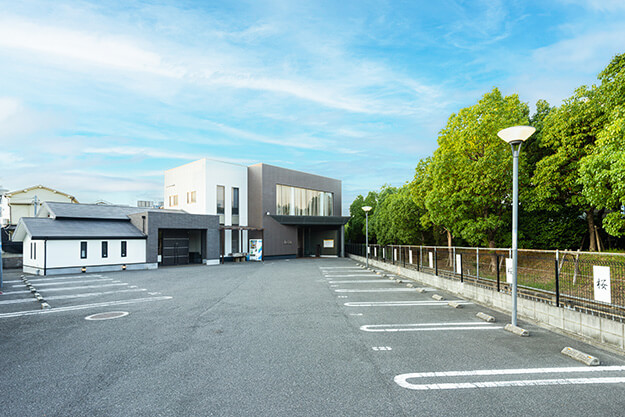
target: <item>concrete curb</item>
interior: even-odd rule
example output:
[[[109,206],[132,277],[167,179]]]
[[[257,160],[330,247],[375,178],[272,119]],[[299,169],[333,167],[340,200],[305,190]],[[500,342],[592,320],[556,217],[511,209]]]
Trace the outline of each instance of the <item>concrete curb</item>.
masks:
[[[573,359],[583,363],[588,366],[596,366],[600,365],[600,360],[597,358],[575,349],[571,347],[566,347],[560,352],[563,354],[572,358]]]
[[[510,324],[506,324],[504,328],[505,330],[522,337],[527,337],[531,334],[528,333],[530,332],[525,329],[513,325],[509,323]]]
[[[495,317],[488,315],[482,312],[478,312],[475,316],[487,322],[494,322],[496,321]]]
[[[434,299],[440,301],[444,300],[444,297],[440,296],[442,295],[437,294],[433,294],[432,297]]]

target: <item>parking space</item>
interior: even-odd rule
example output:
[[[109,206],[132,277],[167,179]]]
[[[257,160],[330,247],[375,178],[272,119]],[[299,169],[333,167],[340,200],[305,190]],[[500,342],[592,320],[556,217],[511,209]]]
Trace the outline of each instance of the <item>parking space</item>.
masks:
[[[172,298],[158,292],[127,282],[123,273],[67,275],[63,276],[29,276],[12,271],[5,274],[4,288],[0,298],[0,320],[19,316],[49,314],[58,312],[119,305],[165,300]]]
[[[260,416],[357,415],[394,416],[400,415],[491,416],[518,415],[621,415],[625,405],[625,361],[622,357],[525,323],[532,336],[520,337],[501,329],[509,321],[509,316],[409,280],[367,271],[348,259],[300,259],[204,266],[171,267],[154,270],[53,277],[29,277],[30,282],[51,306],[48,310],[37,307],[32,294],[25,294],[19,275],[6,278],[4,301],[24,299],[24,303],[0,304],[0,343],[3,395],[0,400],[4,415],[256,415]],[[601,367],[587,367],[559,353],[567,345],[601,358]],[[493,323],[482,321],[475,315],[481,311],[497,318]],[[446,304],[453,299],[461,308]]]
[[[348,269],[336,269],[332,267],[320,267],[321,272],[353,328],[361,332],[361,340],[383,375],[394,383],[393,388],[405,409],[410,409],[414,401],[419,401],[421,414],[470,415],[522,415],[528,412],[504,407],[518,402],[510,397],[516,395],[527,400],[528,396],[562,398],[574,397],[585,404],[581,409],[604,408],[608,415],[616,410],[613,404],[603,403],[596,398],[604,398],[607,390],[617,394],[625,390],[625,365],[622,358],[525,323],[531,334],[530,338],[522,338],[502,330],[509,319],[506,315],[433,288],[424,288],[417,283],[380,270],[373,272],[355,265]],[[583,350],[602,356],[602,367],[588,367],[560,354],[560,350],[567,345],[573,345]],[[463,392],[475,392],[481,390],[496,391],[487,402],[476,401],[475,395],[467,396]],[[481,311],[496,317],[496,322],[488,323],[475,316]],[[501,402],[497,404],[492,402],[493,395]],[[614,397],[615,401],[622,403],[620,397]]]

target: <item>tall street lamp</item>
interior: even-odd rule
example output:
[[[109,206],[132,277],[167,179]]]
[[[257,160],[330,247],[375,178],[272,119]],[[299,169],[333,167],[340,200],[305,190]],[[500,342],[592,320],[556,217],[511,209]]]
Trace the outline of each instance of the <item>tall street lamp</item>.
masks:
[[[518,157],[520,153],[522,143],[534,133],[536,129],[530,126],[514,126],[501,130],[497,134],[500,138],[511,145],[513,157],[513,197],[512,230],[512,255],[513,271],[512,294],[512,319],[511,324],[517,327],[517,254],[518,250],[517,245],[518,221]]]
[[[363,206],[362,209],[366,214],[366,265],[367,269],[369,265],[368,263],[369,255],[368,236],[368,212],[373,208],[370,206]]]

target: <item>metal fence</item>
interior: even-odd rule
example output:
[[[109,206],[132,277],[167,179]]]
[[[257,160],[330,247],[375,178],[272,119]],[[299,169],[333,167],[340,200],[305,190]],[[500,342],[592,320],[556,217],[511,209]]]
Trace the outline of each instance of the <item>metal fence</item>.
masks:
[[[625,254],[535,250],[519,249],[517,271],[518,296],[621,321],[625,321]],[[376,245],[369,245],[369,258],[383,262],[477,285],[501,292],[511,293],[511,286],[508,282],[506,264],[511,261],[511,249],[502,249],[455,247]],[[346,244],[346,252],[365,257],[365,244]]]

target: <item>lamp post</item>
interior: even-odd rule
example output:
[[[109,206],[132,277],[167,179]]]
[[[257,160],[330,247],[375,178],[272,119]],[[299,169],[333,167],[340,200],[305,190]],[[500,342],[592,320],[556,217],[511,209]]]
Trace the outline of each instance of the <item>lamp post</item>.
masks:
[[[512,293],[512,315],[511,324],[517,327],[517,261],[518,257],[517,254],[518,250],[517,245],[518,223],[518,157],[520,153],[522,143],[534,133],[536,129],[530,126],[514,126],[501,130],[497,134],[500,138],[511,145],[513,157],[513,197],[512,230],[512,256],[513,270]]]
[[[373,208],[370,206],[363,206],[362,209],[366,214],[366,267],[368,268],[369,249],[368,244],[368,212]]]

